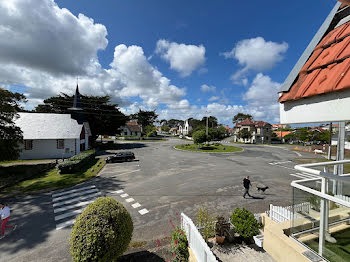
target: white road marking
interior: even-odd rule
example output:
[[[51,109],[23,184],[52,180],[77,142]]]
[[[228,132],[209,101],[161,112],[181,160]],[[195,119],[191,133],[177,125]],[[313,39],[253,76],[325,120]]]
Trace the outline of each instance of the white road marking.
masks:
[[[303,179],[305,179],[305,177],[295,174],[288,174],[291,176],[297,177]]]
[[[55,216],[55,221],[63,219],[68,217],[75,216],[83,212],[85,208],[80,208],[82,209],[75,210],[68,213],[65,213],[61,215],[57,216]]]
[[[67,200],[53,204],[53,207],[61,206],[67,204],[68,204],[82,200],[84,200],[94,197],[101,196],[101,194],[99,191],[98,193],[90,194],[92,195],[83,196],[76,198],[68,200]]]
[[[141,204],[139,204],[138,202],[132,205],[133,208],[137,208],[141,206]]]
[[[111,194],[120,194],[125,192],[122,190],[116,190],[118,191],[113,191],[109,193]]]
[[[61,223],[56,225],[56,230],[59,230],[65,228],[74,224],[76,219],[74,217],[74,219]]]
[[[134,199],[133,198],[132,198],[125,199],[127,200],[125,201],[129,203],[134,201]]]
[[[293,151],[291,151],[297,154],[298,156],[302,156],[299,152]]]
[[[81,192],[75,193],[70,194],[62,196],[57,198],[53,198],[52,200],[53,202],[57,202],[57,201],[65,199],[70,198],[77,196],[86,195],[86,194],[98,192],[98,189],[94,188],[96,189],[93,189]]]
[[[126,193],[119,195],[123,198],[130,196]]]
[[[274,162],[268,163],[271,165],[279,165],[280,164],[292,162],[293,161],[283,161],[279,162]]]
[[[81,202],[79,202],[75,204],[67,206],[60,208],[54,209],[54,213],[58,213],[64,211],[78,207],[86,206],[87,205],[95,201],[97,199],[92,199],[92,200]]]
[[[125,175],[136,172],[140,171],[142,169],[137,169],[139,170],[134,170],[126,172],[113,176],[111,176],[111,178],[115,178],[119,177],[123,175]]]
[[[144,209],[137,211],[142,215],[147,214],[149,211],[148,210],[144,208]]]
[[[52,195],[53,198],[57,197],[71,193],[85,190],[86,189],[91,189],[96,187],[93,185],[91,186],[90,186],[79,188],[74,189],[70,190],[57,193],[53,194]]]

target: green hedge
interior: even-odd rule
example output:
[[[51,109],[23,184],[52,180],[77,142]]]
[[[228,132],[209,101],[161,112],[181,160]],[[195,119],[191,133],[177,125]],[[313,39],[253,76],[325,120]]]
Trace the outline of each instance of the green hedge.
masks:
[[[78,171],[89,162],[93,160],[95,157],[95,152],[94,150],[90,150],[81,153],[72,157],[57,165],[57,169],[59,170],[61,174],[67,174],[74,173]]]
[[[109,262],[116,261],[127,249],[131,239],[133,230],[133,223],[130,214],[121,203],[110,197],[101,197],[89,205],[81,215],[77,219],[72,229],[70,241],[70,250],[72,257],[75,262],[86,261],[92,261]]]
[[[188,243],[185,231],[177,227],[172,233],[171,245],[172,259],[171,261],[178,262],[187,262],[189,258]]]

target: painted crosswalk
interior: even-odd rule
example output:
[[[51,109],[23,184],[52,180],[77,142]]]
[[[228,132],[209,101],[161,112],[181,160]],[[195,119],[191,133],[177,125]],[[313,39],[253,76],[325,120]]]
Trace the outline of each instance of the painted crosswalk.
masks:
[[[123,190],[115,190],[117,191],[112,191],[108,193],[114,195],[116,194],[120,196],[119,197],[123,198],[127,203],[131,204],[131,206],[135,209],[141,208],[143,206],[138,202],[136,202],[136,200]],[[142,209],[138,210],[138,213],[143,216],[144,215],[150,212],[145,208]]]
[[[56,223],[56,230],[62,229],[73,225],[75,221],[77,216],[84,211],[87,206],[101,196],[101,194],[97,188],[93,185],[89,186],[79,187],[54,193],[52,195],[52,203],[55,215],[54,219]]]

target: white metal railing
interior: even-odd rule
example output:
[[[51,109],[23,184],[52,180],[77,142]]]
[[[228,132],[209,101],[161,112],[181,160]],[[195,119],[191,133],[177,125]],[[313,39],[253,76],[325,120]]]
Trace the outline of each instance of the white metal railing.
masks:
[[[344,201],[350,202],[350,197],[349,196],[339,195],[335,195],[335,197]]]
[[[196,227],[190,218],[183,213],[181,213],[181,227],[186,233],[187,238],[189,246],[192,250],[198,262],[217,262],[217,260],[215,256],[212,252]]]
[[[270,205],[270,209],[268,214],[270,218],[276,222],[283,222],[288,221],[292,219],[295,219],[299,217],[297,214],[292,214],[294,213],[290,210],[284,207],[278,206],[273,206],[271,203]]]

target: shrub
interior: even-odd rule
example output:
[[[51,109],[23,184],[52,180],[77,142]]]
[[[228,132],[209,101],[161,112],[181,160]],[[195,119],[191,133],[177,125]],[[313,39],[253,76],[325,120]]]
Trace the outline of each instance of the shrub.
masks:
[[[210,215],[208,209],[203,207],[197,211],[197,219],[198,227],[199,227],[205,241],[207,242],[210,237],[214,237],[215,235],[215,223],[216,225],[215,217],[214,215]]]
[[[192,138],[193,136],[193,140],[195,144],[199,144],[203,143],[207,141],[209,141],[207,134],[206,136],[206,131],[204,130],[200,130],[196,132],[194,132]]]
[[[133,229],[133,223],[130,215],[123,205],[112,198],[108,197],[99,198],[88,206],[84,212],[78,217],[72,229],[70,241],[70,251],[74,261],[96,261],[107,262],[114,261],[125,252],[131,240]]]
[[[251,241],[252,237],[258,234],[259,234],[259,230],[260,226],[258,222],[255,218],[253,213],[244,208],[242,209],[236,208],[233,212],[230,218],[231,222],[234,226],[234,230],[241,236],[246,239],[246,240]]]
[[[94,150],[90,150],[90,151],[83,152],[68,159],[61,163],[57,165],[57,169],[59,169],[61,174],[66,174],[73,173],[78,171],[85,165],[89,162],[94,159],[95,155],[95,151]]]
[[[152,137],[157,136],[157,131],[155,130],[151,130],[153,131],[148,132],[146,136],[148,137]]]
[[[187,237],[186,236],[185,232],[181,229],[177,227],[172,233],[171,244],[171,251],[173,255],[173,257],[171,261],[182,262],[187,262],[189,258],[188,245]]]

